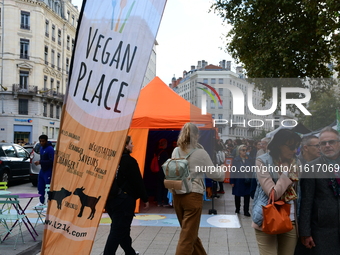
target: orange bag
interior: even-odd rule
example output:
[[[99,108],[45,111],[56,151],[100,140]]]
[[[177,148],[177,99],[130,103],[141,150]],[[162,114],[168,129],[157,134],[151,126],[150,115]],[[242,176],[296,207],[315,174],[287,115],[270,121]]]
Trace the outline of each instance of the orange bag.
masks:
[[[291,221],[289,217],[290,213],[290,204],[288,204],[283,201],[274,201],[274,194],[275,190],[273,188],[269,197],[268,205],[262,206],[263,212],[263,216],[262,231],[268,234],[280,234],[288,232],[292,230],[293,226]]]

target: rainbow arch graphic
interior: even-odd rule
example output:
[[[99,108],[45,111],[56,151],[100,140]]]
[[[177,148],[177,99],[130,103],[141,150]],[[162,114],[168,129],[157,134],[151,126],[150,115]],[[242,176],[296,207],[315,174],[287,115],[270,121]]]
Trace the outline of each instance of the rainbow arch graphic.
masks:
[[[208,88],[215,94],[218,99],[219,102],[222,107],[222,101],[217,91],[211,86],[205,83],[199,82],[198,83],[200,84],[207,87]],[[207,89],[198,87],[198,89],[200,89],[207,93],[212,100],[213,100],[215,104],[217,104],[215,96],[208,90]]]

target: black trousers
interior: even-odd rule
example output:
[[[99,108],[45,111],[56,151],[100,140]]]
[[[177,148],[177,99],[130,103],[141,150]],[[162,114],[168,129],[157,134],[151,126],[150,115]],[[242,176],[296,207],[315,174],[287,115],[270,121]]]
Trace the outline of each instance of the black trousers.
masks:
[[[244,195],[244,205],[243,210],[244,208],[244,213],[248,213],[249,211],[250,195],[246,195],[245,197]],[[235,194],[234,198],[235,196],[235,203],[236,211],[240,211],[241,201],[241,196],[236,196]]]
[[[109,236],[108,236],[103,255],[114,255],[119,245],[121,246],[124,251],[126,255],[135,255],[136,253],[132,246],[132,240],[130,236],[131,228],[131,224],[133,219],[136,202],[134,198],[127,194],[121,193],[116,197],[107,202],[106,209],[112,221]]]

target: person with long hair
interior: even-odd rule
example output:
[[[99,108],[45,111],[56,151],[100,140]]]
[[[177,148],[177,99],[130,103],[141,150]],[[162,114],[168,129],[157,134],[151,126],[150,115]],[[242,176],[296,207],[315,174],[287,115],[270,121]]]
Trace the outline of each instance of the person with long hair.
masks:
[[[190,157],[188,158],[190,174],[192,179],[192,189],[190,193],[182,194],[177,194],[176,191],[173,195],[173,205],[179,222],[181,227],[181,231],[176,250],[176,255],[205,255],[207,254],[198,235],[200,220],[203,204],[203,196],[205,189],[204,181],[205,175],[209,178],[219,181],[224,180],[224,172],[212,171],[211,170],[214,166],[209,154],[198,144],[199,132],[197,126],[192,123],[186,123],[182,128],[179,135],[177,143],[178,147],[175,148],[172,154],[172,158],[178,158],[178,156],[182,158],[191,153]],[[208,171],[197,171],[197,167],[200,169],[207,169],[210,167]]]
[[[288,129],[280,129],[274,136],[268,146],[268,152],[258,157],[256,161],[257,170],[256,175],[257,181],[257,185],[254,198],[252,213],[252,225],[255,229],[256,239],[258,244],[260,255],[273,255],[278,254],[293,255],[298,238],[295,222],[297,219],[296,210],[297,212],[297,186],[299,178],[298,173],[300,164],[296,157],[296,153],[301,141],[300,136],[294,132]],[[263,222],[262,206],[267,205],[268,201],[268,197],[273,188],[275,191],[274,200],[282,200],[290,205],[290,217],[293,227],[291,231],[281,234],[274,235],[268,234],[262,231],[262,220]]]
[[[132,248],[132,240],[130,236],[131,226],[136,205],[136,200],[140,197],[145,204],[145,208],[149,207],[148,197],[137,161],[133,157],[129,156],[133,149],[133,145],[131,137],[127,136],[122,156],[116,173],[116,177],[111,188],[106,204],[106,210],[112,220],[110,232],[104,250],[104,255],[114,255],[120,244],[126,255],[133,255],[140,254]]]

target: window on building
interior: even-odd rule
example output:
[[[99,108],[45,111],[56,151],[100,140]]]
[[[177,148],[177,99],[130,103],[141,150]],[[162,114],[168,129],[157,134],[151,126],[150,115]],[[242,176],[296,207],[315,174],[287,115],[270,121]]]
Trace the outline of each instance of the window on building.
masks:
[[[70,37],[71,36],[67,35],[67,50],[70,50]]]
[[[74,48],[75,41],[76,40],[72,39],[72,52]]]
[[[60,81],[57,81],[57,88],[56,93],[59,93],[60,85]]]
[[[212,114],[212,119],[215,119],[215,114]]]
[[[223,88],[219,88],[218,90],[218,94],[221,96],[223,96]]]
[[[67,20],[70,21],[70,11],[67,11]]]
[[[60,107],[58,106],[56,106],[56,118],[59,119],[60,119]]]
[[[55,26],[56,25],[52,24],[52,41],[55,41]]]
[[[49,37],[49,21],[47,20],[45,20],[45,36],[48,37]]]
[[[223,114],[218,114],[218,119],[223,119]]]
[[[46,76],[44,76],[44,91],[47,90],[47,83],[48,77]]]
[[[51,78],[50,83],[50,89],[53,90],[54,86],[54,80],[55,79]]]
[[[46,117],[47,117],[47,103],[44,103],[43,106],[43,116]]]
[[[25,29],[30,30],[30,13],[25,11],[21,11],[21,20],[20,27],[21,29]]]
[[[211,84],[216,84],[216,79],[214,78],[211,79]]]
[[[57,68],[60,72],[61,69],[60,64],[60,57],[61,57],[60,53],[57,53]]]
[[[222,100],[222,105],[219,101],[218,103],[218,107],[219,109],[223,109],[223,102]]]
[[[61,45],[61,29],[58,29],[58,44]]]
[[[55,61],[54,63],[55,57],[55,52],[52,48],[51,53],[51,65],[53,69],[55,67],[55,63],[54,65]]]
[[[45,59],[45,64],[48,65],[48,48],[49,47],[45,46],[45,54],[44,59],[45,57],[44,61]]]
[[[20,89],[24,89],[27,90],[28,88],[28,84],[29,72],[27,71],[20,71],[19,76],[20,76],[19,79],[19,83]]]
[[[28,115],[28,99],[19,99],[19,108],[18,106],[19,110],[18,114],[24,115]]]
[[[210,102],[210,107],[211,109],[215,109],[215,103],[212,99]]]
[[[69,58],[66,58],[66,72],[68,75],[69,71]]]
[[[223,78],[219,78],[219,79],[218,83],[221,84],[223,84]]]
[[[73,14],[72,17],[72,25],[75,26],[75,18]]]
[[[53,118],[54,105],[52,104],[50,104],[50,118]]]
[[[23,59],[29,59],[29,40],[25,39],[20,39],[20,58]]]
[[[205,78],[202,80],[204,81],[202,82],[207,84],[208,83],[208,79],[206,78]]]

